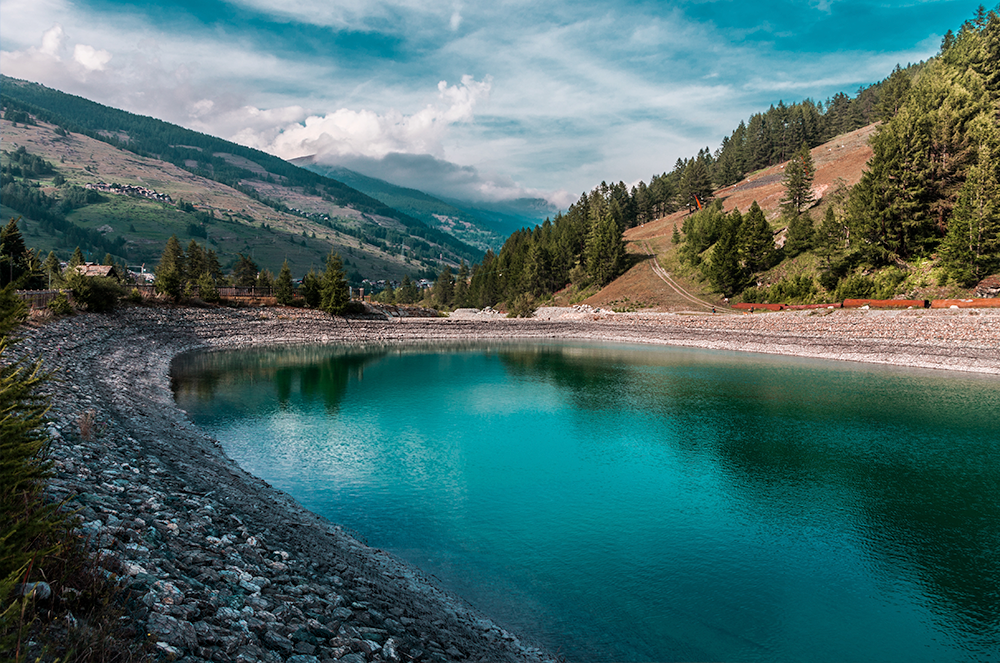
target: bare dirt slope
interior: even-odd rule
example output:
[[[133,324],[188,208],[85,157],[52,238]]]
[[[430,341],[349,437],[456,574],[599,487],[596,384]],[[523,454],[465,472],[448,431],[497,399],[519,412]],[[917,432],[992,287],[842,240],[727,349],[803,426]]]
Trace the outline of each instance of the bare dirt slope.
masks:
[[[299,232],[307,228],[300,218],[281,213],[221,183],[198,176],[166,162],[130,153],[82,134],[69,132],[64,136],[57,135],[55,126],[42,122],[35,125],[16,125],[6,120],[0,120],[5,150],[23,146],[29,153],[38,155],[55,164],[59,172],[70,182],[81,186],[102,182],[141,185],[171,196],[172,200],[185,200],[202,209],[246,214],[253,223],[265,222]]]
[[[675,225],[679,228],[688,212],[683,210],[624,232],[629,252],[636,264],[618,279],[584,302],[593,306],[616,308],[638,303],[643,307],[668,311],[703,311],[712,305],[722,307],[725,303],[701,284],[671,270],[674,247],[670,241]],[[811,150],[815,171],[813,192],[817,201],[811,212],[816,219],[824,208],[824,201],[835,189],[839,179],[848,187],[858,182],[872,153],[869,141],[877,126],[870,125],[838,137]],[[782,181],[784,167],[782,163],[749,175],[742,181],[716,191],[715,197],[722,200],[724,209],[728,211],[736,208],[745,213],[755,200],[772,220],[780,213],[780,202],[784,192]],[[654,256],[661,266],[662,270],[654,270]]]

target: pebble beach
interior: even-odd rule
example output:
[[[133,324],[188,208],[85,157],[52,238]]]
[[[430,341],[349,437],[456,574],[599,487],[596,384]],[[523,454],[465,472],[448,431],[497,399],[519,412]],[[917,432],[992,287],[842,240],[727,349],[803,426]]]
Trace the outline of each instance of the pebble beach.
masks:
[[[1000,375],[1000,309],[882,310],[837,309],[755,314],[616,313],[585,307],[539,309],[533,319],[509,320],[495,313],[464,309],[447,318],[342,319],[292,307],[255,309],[128,307],[108,315],[83,314],[27,326],[16,353],[43,360],[43,368],[54,373],[48,426],[56,472],[48,493],[79,511],[80,524],[102,566],[120,577],[137,605],[131,618],[166,657],[184,661],[262,661],[285,663],[404,661],[558,661],[401,561],[367,545],[234,464],[215,441],[196,428],[174,404],[169,375],[171,359],[184,352],[300,344],[365,344],[504,339],[563,339],[671,345]]]

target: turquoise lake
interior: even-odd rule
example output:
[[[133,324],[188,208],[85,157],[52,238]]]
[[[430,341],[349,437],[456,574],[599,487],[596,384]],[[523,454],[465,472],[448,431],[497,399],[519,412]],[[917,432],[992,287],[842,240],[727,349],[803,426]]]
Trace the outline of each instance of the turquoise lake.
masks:
[[[313,347],[187,355],[174,361],[172,376],[177,404],[246,469],[292,495],[305,506],[416,566],[503,625],[571,661],[982,661],[1000,659],[1000,380],[995,377],[678,348],[567,343],[487,343],[392,347]]]

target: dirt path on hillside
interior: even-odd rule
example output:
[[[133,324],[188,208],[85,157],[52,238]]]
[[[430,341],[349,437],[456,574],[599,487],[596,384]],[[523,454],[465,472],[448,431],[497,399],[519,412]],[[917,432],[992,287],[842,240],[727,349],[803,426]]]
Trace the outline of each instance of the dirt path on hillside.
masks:
[[[680,296],[696,305],[712,311],[716,311],[716,306],[699,299],[680,286],[660,264],[655,253],[649,245],[648,242],[644,242],[648,252],[653,255],[650,259],[650,263],[653,273],[664,282]]]

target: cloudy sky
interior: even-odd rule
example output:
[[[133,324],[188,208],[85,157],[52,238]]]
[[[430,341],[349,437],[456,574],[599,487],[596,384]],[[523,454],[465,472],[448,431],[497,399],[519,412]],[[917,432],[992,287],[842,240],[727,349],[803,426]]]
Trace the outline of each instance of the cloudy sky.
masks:
[[[166,0],[133,3],[107,0],[0,0],[0,71],[133,112],[157,117],[289,158],[309,155],[441,194],[489,200],[536,194],[564,206],[603,180],[631,183],[671,169],[675,161],[707,146],[714,150],[738,122],[778,101],[823,100],[884,78],[894,65],[920,61],[936,53],[943,33],[971,17],[980,1],[730,0],[682,0],[663,2],[532,0]]]

